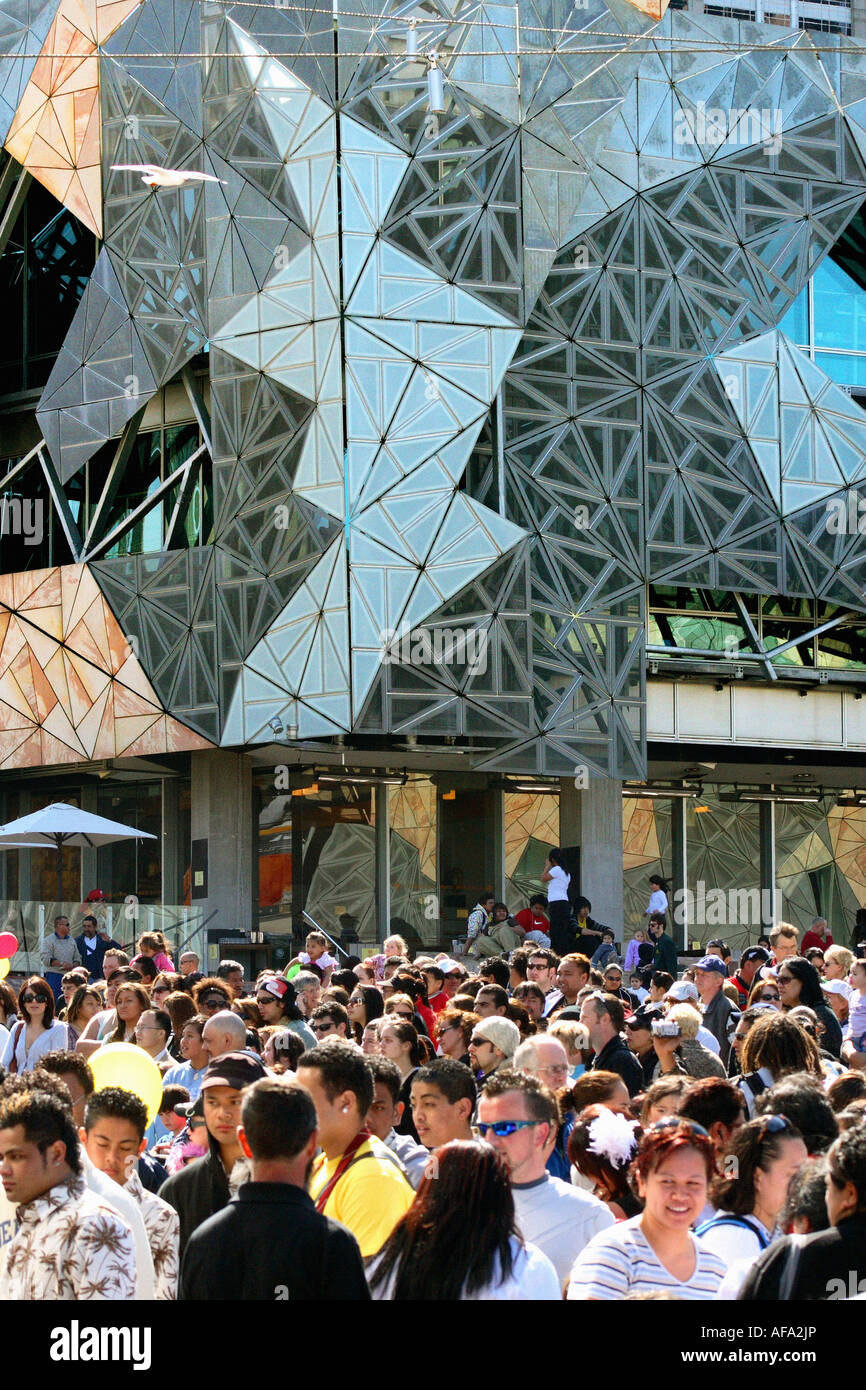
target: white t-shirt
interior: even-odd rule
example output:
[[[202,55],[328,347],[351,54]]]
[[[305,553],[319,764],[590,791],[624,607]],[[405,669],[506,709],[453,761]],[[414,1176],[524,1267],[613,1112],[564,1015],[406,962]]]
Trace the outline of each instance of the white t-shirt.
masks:
[[[462,1293],[460,1301],[560,1301],[562,1297],[560,1282],[555,1268],[545,1254],[531,1243],[524,1246],[513,1236],[511,1243],[513,1261],[512,1272],[508,1280],[496,1279],[471,1294]],[[376,1301],[390,1300],[395,1278],[393,1273],[386,1284],[370,1292],[372,1297]],[[368,1268],[367,1273],[370,1279],[379,1262],[378,1256]]]
[[[726,1270],[725,1262],[690,1233],[697,1257],[694,1272],[688,1281],[679,1281],[662,1265],[643,1233],[638,1216],[599,1233],[578,1257],[572,1270],[567,1296],[568,1300],[621,1300],[629,1293],[665,1292],[691,1300],[707,1301],[715,1299]]]
[[[713,1226],[701,1234],[699,1238],[706,1246],[717,1254],[729,1266],[739,1260],[752,1260],[764,1249],[773,1236],[754,1215],[737,1216],[736,1224],[727,1221]],[[715,1217],[719,1218],[730,1214],[720,1210],[715,1213]]]
[[[615,1219],[609,1207],[593,1196],[549,1174],[545,1174],[541,1179],[529,1184],[512,1186],[518,1228],[526,1240],[543,1252],[555,1267],[561,1288],[565,1287],[577,1256],[597,1233],[615,1224]]]
[[[698,1027],[697,1040],[700,1044],[718,1056],[720,1055],[720,1045],[714,1034],[713,1034],[702,1025]]]
[[[564,901],[568,901],[568,888],[570,884],[570,874],[566,873],[561,867],[555,865],[550,868],[550,879],[547,883],[547,891],[548,903]]]
[[[656,889],[651,893],[647,910],[647,914],[652,914],[657,912],[666,913],[668,909],[668,898],[666,893],[660,889]]]

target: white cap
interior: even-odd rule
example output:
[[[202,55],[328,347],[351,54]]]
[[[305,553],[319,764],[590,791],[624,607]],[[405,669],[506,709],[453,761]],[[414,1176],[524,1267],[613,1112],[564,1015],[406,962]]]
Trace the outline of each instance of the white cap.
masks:
[[[666,993],[665,997],[680,1002],[697,1002],[699,998],[698,990],[694,983],[684,980],[675,982]]]
[[[852,991],[850,986],[846,982],[839,980],[821,980],[821,988],[824,993],[841,996],[850,1001]]]

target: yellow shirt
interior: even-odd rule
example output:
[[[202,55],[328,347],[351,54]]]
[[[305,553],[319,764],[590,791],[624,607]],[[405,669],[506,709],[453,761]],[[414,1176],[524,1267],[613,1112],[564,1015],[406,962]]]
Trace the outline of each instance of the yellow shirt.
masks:
[[[378,1253],[399,1220],[411,1206],[415,1194],[408,1180],[403,1174],[395,1158],[380,1140],[372,1136],[360,1146],[353,1162],[334,1187],[324,1209],[324,1215],[339,1221],[351,1231],[358,1242],[362,1257],[366,1259]],[[329,1161],[323,1153],[315,1161],[308,1191],[314,1202],[332,1177],[340,1161],[339,1157]]]

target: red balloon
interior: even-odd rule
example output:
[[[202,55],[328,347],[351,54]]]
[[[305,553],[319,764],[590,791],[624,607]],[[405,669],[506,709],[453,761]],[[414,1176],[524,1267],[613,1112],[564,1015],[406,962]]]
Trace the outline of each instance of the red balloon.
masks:
[[[20,947],[17,938],[10,932],[4,932],[0,934],[0,960],[5,959],[9,959],[15,955]]]

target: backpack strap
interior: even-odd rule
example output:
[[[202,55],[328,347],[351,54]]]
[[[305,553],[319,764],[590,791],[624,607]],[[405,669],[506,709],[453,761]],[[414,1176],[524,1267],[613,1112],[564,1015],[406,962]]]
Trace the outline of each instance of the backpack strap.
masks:
[[[734,1214],[722,1214],[708,1220],[695,1229],[694,1234],[699,1238],[710,1230],[724,1225],[733,1226],[748,1230],[757,1237],[761,1251],[765,1250],[770,1242],[768,1237],[745,1217]]]

